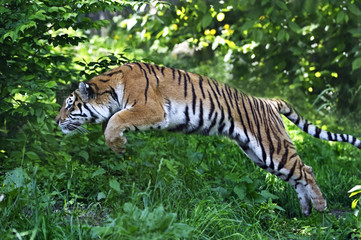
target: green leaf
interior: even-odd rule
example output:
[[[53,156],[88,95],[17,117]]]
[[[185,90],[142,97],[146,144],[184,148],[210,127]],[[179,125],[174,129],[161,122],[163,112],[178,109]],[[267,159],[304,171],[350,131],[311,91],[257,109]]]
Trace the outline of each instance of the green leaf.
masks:
[[[357,16],[361,16],[361,11],[356,5],[352,4],[349,2],[347,2],[347,6],[349,11],[353,14]]]
[[[102,168],[99,168],[99,169],[95,171],[92,175],[92,179],[93,178],[99,175],[102,175],[107,172]]]
[[[353,28],[355,29],[350,29],[348,32],[352,34],[353,37],[360,38],[361,36],[361,29],[359,28]]]
[[[40,10],[35,14],[30,16],[29,19],[32,20],[37,19],[43,21],[47,19],[49,17],[45,15],[44,16],[45,10]]]
[[[246,188],[243,184],[242,186],[236,186],[234,187],[234,191],[241,201],[242,200],[246,197]]]
[[[344,11],[340,11],[337,15],[336,20],[337,23],[341,23],[344,19],[346,14],[345,13]]]
[[[18,188],[22,187],[26,182],[29,178],[27,174],[23,169],[24,168],[17,168],[7,173],[6,176],[3,186],[7,186],[9,191],[11,191],[13,187]]]
[[[254,23],[255,25],[254,21],[248,21],[242,25],[241,31],[248,30],[253,27]]]
[[[248,176],[243,176],[245,177],[242,177],[239,181],[244,183],[253,184],[253,180]]]
[[[80,151],[79,154],[79,155],[85,159],[86,160],[90,159],[89,158],[89,156],[88,152],[84,151]]]
[[[263,38],[264,35],[263,34],[262,30],[258,29],[256,29],[253,34],[253,37],[256,42],[261,42]]]
[[[266,16],[269,16],[273,11],[274,10],[274,6],[271,6],[273,7],[267,8],[266,12]]]
[[[120,189],[120,184],[117,180],[113,179],[109,181],[109,186],[114,190],[119,193],[120,193],[124,192]]]
[[[131,203],[130,202],[126,202],[123,206],[123,208],[124,212],[129,213],[133,212],[136,208],[137,210],[137,207]]]
[[[54,6],[47,9],[48,12],[58,12],[63,11],[61,12],[66,12],[66,9],[63,7],[56,7]]]
[[[207,4],[203,1],[199,1],[198,4],[199,10],[204,13],[207,11]]]
[[[352,69],[353,71],[361,67],[361,57],[356,58],[354,61],[353,59],[352,65]]]
[[[261,194],[265,199],[274,199],[274,200],[279,198],[279,197],[271,193],[267,190],[263,190],[262,189]]]
[[[281,29],[278,33],[277,35],[277,39],[278,41],[282,41],[285,37],[286,33],[285,29]]]
[[[103,192],[99,192],[97,196],[97,200],[99,201],[99,200],[107,198],[106,197],[106,196]]]
[[[31,160],[35,160],[39,159],[39,156],[34,152],[30,152],[32,151],[28,152],[27,151],[26,156]]]
[[[286,4],[282,1],[277,1],[276,4],[278,7],[286,11],[288,11],[288,8]]]
[[[9,32],[5,33],[1,39],[1,42],[8,37],[10,37],[13,41],[17,39],[18,37],[18,35],[16,31],[7,31]]]
[[[262,0],[261,5],[262,6],[267,5],[265,4],[269,3],[270,0]]]
[[[67,26],[67,22],[65,21],[62,21],[58,22],[58,23],[61,28],[65,28]]]
[[[299,33],[301,29],[298,25],[299,24],[294,23],[296,22],[290,21],[292,22],[288,22],[290,23],[288,24],[291,30],[297,33]]]
[[[35,75],[26,75],[25,77],[24,75],[24,80],[27,81],[31,80],[31,79],[35,78]]]
[[[27,23],[19,26],[20,27],[17,27],[16,31],[21,31],[23,34],[25,30],[31,28],[31,27],[35,27],[36,29],[36,23],[35,21],[31,21]]]
[[[290,36],[288,32],[286,32],[285,37],[286,41],[289,41]]]
[[[210,25],[211,21],[212,23],[212,18],[211,14],[207,13],[208,14],[204,15],[201,21],[202,27],[205,28]]]
[[[44,85],[46,88],[52,88],[58,85],[57,84],[55,81],[50,81],[48,82]]]

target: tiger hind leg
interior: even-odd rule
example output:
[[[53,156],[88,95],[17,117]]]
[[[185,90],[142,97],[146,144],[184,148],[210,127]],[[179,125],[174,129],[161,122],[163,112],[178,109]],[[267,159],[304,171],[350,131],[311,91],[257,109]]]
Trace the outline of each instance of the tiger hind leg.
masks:
[[[293,156],[286,159],[289,164],[285,164],[282,168],[278,169],[282,161],[278,162],[278,166],[270,166],[269,163],[271,161],[263,161],[262,156],[259,151],[254,151],[251,147],[247,145],[243,145],[238,142],[240,147],[245,153],[255,164],[264,169],[277,176],[288,183],[293,186],[297,194],[302,210],[303,214],[307,216],[311,213],[312,209],[311,203],[312,201],[313,206],[317,211],[322,212],[326,209],[327,205],[326,201],[323,196],[318,186],[313,173],[312,168],[302,163],[301,159],[299,157],[295,152],[294,147],[288,144],[287,145],[290,151],[294,150],[294,154],[289,154],[286,156]],[[279,156],[279,160],[283,157]]]
[[[304,185],[307,191],[307,192],[311,199],[313,206],[317,211],[322,212],[327,209],[327,203],[324,197],[323,196],[321,191],[317,183],[311,166],[304,165],[305,172],[304,175],[304,180],[302,180],[306,183]]]
[[[327,208],[327,204],[317,183],[311,167],[304,165],[298,155],[293,154],[293,159],[288,159],[289,163],[284,168],[277,170],[274,174],[278,176],[289,183],[293,186],[298,196],[299,201],[304,215],[308,216],[312,212],[311,201],[313,206],[317,211],[322,212]]]
[[[291,172],[294,170],[291,177],[289,172],[287,175],[282,173],[282,170],[276,174],[282,179],[290,183],[294,188],[298,196],[302,211],[304,215],[308,216],[312,212],[311,201],[315,210],[319,212],[323,212],[327,207],[327,203],[317,183],[313,172],[312,167],[303,164],[301,160],[297,154],[294,160],[289,162],[292,167],[287,169]]]

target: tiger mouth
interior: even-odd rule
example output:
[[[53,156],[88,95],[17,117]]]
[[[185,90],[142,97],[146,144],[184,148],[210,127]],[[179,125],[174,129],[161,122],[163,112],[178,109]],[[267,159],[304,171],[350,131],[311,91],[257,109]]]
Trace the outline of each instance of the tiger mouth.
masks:
[[[80,123],[69,123],[66,127],[68,130],[73,131],[79,128],[81,125]]]
[[[61,130],[62,128],[63,133],[68,133],[72,132],[76,130],[76,131],[83,132],[83,128],[81,127],[81,123],[75,122],[71,122],[73,123],[60,124]]]

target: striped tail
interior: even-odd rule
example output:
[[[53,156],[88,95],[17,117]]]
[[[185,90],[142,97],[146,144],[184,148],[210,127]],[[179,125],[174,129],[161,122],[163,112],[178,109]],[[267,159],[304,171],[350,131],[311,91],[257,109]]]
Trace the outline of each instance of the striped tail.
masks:
[[[360,149],[361,149],[361,141],[353,136],[345,134],[338,134],[326,131],[314,125],[304,118],[294,110],[294,108],[284,101],[277,99],[272,99],[272,102],[278,106],[279,113],[285,116],[302,130],[312,136],[320,139],[330,141],[347,142],[351,144]]]

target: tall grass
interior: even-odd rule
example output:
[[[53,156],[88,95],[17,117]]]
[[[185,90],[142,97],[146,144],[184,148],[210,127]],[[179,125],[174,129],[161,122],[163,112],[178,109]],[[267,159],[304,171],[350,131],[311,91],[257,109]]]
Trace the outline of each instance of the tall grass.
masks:
[[[51,164],[33,164],[31,158],[25,157],[21,166],[13,166],[12,170],[1,176],[0,200],[0,239],[342,239],[360,236],[361,230],[360,217],[353,214],[347,191],[355,185],[360,184],[361,151],[347,144],[329,143],[312,138],[291,126],[290,133],[304,162],[313,167],[318,183],[328,201],[328,210],[324,213],[315,212],[308,218],[302,216],[296,195],[291,187],[274,176],[257,167],[231,142],[224,138],[192,136],[164,132],[128,133],[128,141],[127,152],[123,155],[114,154],[104,145],[103,154],[95,154],[92,150],[92,144],[104,144],[102,137],[95,143],[80,147],[78,155],[61,157]],[[90,134],[102,134],[97,126]]]

